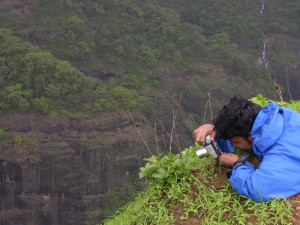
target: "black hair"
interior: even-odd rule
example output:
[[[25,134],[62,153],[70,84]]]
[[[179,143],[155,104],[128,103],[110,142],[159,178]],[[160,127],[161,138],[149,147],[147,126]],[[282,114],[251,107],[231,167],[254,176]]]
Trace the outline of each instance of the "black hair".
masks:
[[[216,118],[214,119],[213,123],[215,127],[215,130],[217,138],[226,139],[230,139],[234,137],[240,136],[246,138],[248,138],[252,129],[253,124],[261,108],[260,106],[248,100],[236,96],[231,98],[229,103],[222,108],[218,113]]]

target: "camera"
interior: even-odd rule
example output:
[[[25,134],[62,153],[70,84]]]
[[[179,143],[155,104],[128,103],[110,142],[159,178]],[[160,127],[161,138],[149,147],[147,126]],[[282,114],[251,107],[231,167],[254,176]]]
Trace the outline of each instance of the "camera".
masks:
[[[196,155],[200,158],[203,158],[207,156],[210,156],[215,159],[219,157],[222,153],[222,152],[219,146],[216,141],[212,141],[210,135],[207,135],[205,139],[205,143],[202,148],[196,151]]]

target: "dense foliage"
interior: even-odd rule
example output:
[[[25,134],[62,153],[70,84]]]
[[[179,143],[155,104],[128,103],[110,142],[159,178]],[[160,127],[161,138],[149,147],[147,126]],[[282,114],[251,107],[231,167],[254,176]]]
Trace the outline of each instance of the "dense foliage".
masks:
[[[229,4],[225,1],[212,1],[202,0],[197,2],[187,1],[161,1],[153,0],[145,2],[132,0],[120,1],[103,0],[99,1],[61,0],[50,1],[38,0],[29,5],[23,3],[17,10],[13,10],[15,2],[0,4],[0,26],[11,29],[14,34],[45,50],[37,49],[29,46],[9,34],[9,43],[14,43],[14,50],[9,51],[1,61],[4,65],[2,81],[13,87],[4,85],[4,95],[19,91],[19,99],[12,103],[9,96],[1,108],[9,108],[9,104],[23,111],[33,105],[45,112],[55,105],[67,107],[80,104],[88,106],[95,112],[100,111],[115,110],[122,107],[118,99],[113,104],[109,98],[117,92],[122,92],[120,88],[127,88],[130,107],[141,106],[140,100],[132,90],[136,90],[137,94],[150,95],[144,91],[145,86],[162,87],[163,83],[170,79],[174,82],[166,87],[202,102],[208,90],[217,98],[231,95],[233,87],[239,92],[249,96],[259,92],[271,97],[270,86],[272,77],[287,85],[284,78],[298,59],[293,43],[293,38],[299,36],[299,26],[297,12],[299,5],[297,1],[265,3],[263,10],[260,1],[234,1]],[[105,84],[83,78],[82,74],[71,66],[75,66],[89,75],[91,71],[98,71],[102,74],[111,76],[104,77]],[[267,69],[257,62],[261,55],[264,43],[273,49],[267,56],[271,67]],[[216,71],[222,77],[231,76],[223,81],[215,75]],[[282,32],[290,38],[280,37]],[[182,74],[184,79],[178,78],[178,74]],[[103,90],[105,86],[109,86],[109,90]],[[7,82],[7,78],[15,83]],[[93,90],[88,93],[86,89]],[[285,14],[290,16],[278,16]]]
[[[19,88],[23,91],[30,90],[35,104],[47,111],[47,105],[52,97],[60,95],[61,102],[54,104],[62,105],[64,100],[69,105],[80,104],[94,104],[93,111],[106,111],[121,107],[112,106],[107,98],[111,90],[96,99],[95,93],[87,93],[86,89],[99,90],[98,86],[82,78],[79,72],[70,67],[71,64],[83,71],[97,71],[113,75],[104,78],[110,88],[117,88],[120,92],[119,85],[130,90],[135,89],[140,93],[144,86],[160,87],[165,78],[174,77],[176,73],[191,74],[184,82],[173,83],[174,87],[169,88],[185,93],[189,98],[194,96],[199,100],[204,100],[206,91],[211,91],[214,96],[230,95],[233,88],[241,92],[250,80],[256,84],[246,88],[247,95],[253,95],[252,88],[267,95],[271,94],[265,87],[271,84],[271,70],[266,70],[256,61],[260,57],[264,39],[281,32],[284,26],[284,32],[292,37],[299,37],[299,24],[289,22],[296,17],[299,4],[295,0],[286,5],[276,0],[266,6],[264,13],[260,14],[261,2],[249,1],[237,1],[229,3],[225,1],[209,1],[187,2],[183,1],[169,2],[152,0],[145,2],[130,0],[132,1],[63,1],[58,0],[50,2],[35,1],[30,5],[23,4],[18,11],[11,10],[15,3],[1,5],[1,26],[11,29],[14,34],[46,50],[24,50],[27,57],[20,61],[16,58],[11,62],[6,62],[6,69],[18,76],[26,76],[14,82],[26,82]],[[275,63],[273,68],[282,63],[281,68],[294,63],[297,58],[293,49],[277,45],[276,37],[272,44],[276,50],[271,53],[269,60]],[[224,82],[216,82],[213,72],[216,67],[223,76],[236,76]],[[28,93],[24,93],[19,108],[25,109],[30,105]],[[289,9],[288,17],[277,17],[284,12],[281,8]],[[55,81],[61,83],[62,79],[72,85],[56,85]],[[30,68],[15,68],[22,63]],[[136,107],[138,100],[130,93],[136,103],[130,104]],[[227,81],[234,78],[237,84]],[[35,78],[27,78],[30,72]],[[18,57],[23,57],[21,48]],[[59,60],[69,60],[70,64]],[[9,79],[15,79],[11,73]],[[15,45],[21,45],[19,40]],[[14,20],[8,20],[12,16]]]
[[[11,29],[14,34],[45,50],[35,49],[12,39],[19,56],[12,52],[7,56],[13,62],[5,62],[4,74],[10,72],[9,79],[21,83],[22,87],[11,87],[26,93],[20,93],[21,102],[10,103],[24,111],[32,104],[44,111],[56,105],[67,107],[71,105],[87,105],[95,112],[100,111],[115,110],[123,107],[111,101],[111,89],[128,88],[130,106],[141,106],[140,101],[135,94],[149,95],[149,91],[145,92],[145,86],[161,88],[166,82],[166,88],[198,101],[205,101],[207,91],[217,97],[216,104],[220,105],[234,90],[247,96],[260,92],[271,97],[272,77],[285,86],[291,85],[290,93],[284,91],[284,96],[290,98],[298,92],[294,89],[293,77],[294,67],[299,59],[296,51],[294,38],[299,37],[299,18],[296,14],[300,4],[295,0],[284,3],[280,1],[265,2],[264,9],[261,1],[234,1],[229,4],[225,1],[163,1],[153,0],[145,2],[133,0],[119,1],[103,0],[99,1],[61,0],[50,1],[38,0],[29,5],[25,3],[13,9],[16,3],[0,3],[0,26]],[[72,65],[89,75],[98,71],[98,77],[106,82],[86,80]],[[265,68],[262,61],[262,52],[264,43],[268,51],[266,55],[270,67]],[[50,101],[55,96],[60,96],[60,102]],[[103,94],[103,86],[109,88]],[[3,94],[5,95],[14,90],[8,90]],[[25,78],[14,80],[16,76]],[[26,67],[20,70],[21,63]],[[29,79],[28,74],[35,77]],[[3,104],[7,106],[8,99]],[[89,93],[86,89],[93,90]],[[170,85],[169,80],[173,81]]]
[[[84,76],[81,72],[77,70],[67,61],[56,59],[50,52],[41,50],[23,42],[18,38],[12,35],[10,30],[6,29],[0,29],[0,46],[2,50],[0,54],[0,69],[1,73],[0,88],[1,88],[0,95],[1,96],[0,107],[1,111],[12,110],[28,111],[31,107],[48,114],[49,110],[69,108],[79,110],[80,105],[85,105],[87,110],[99,111],[114,110],[122,108],[138,109],[142,102],[140,97],[135,94],[135,92],[123,87],[118,86],[112,89],[108,89],[102,81],[98,81]]]

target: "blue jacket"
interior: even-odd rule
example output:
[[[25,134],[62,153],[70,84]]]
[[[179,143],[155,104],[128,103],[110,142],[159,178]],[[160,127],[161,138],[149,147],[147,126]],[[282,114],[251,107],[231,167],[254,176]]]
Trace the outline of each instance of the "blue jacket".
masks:
[[[230,180],[231,185],[238,194],[249,198],[256,202],[261,202],[270,200],[276,198],[287,198],[300,193],[300,114],[290,109],[280,107],[272,103],[260,111],[256,119],[252,128],[251,135],[253,139],[253,150],[256,155],[263,158],[262,161],[257,169],[250,163],[240,166],[233,170]]]

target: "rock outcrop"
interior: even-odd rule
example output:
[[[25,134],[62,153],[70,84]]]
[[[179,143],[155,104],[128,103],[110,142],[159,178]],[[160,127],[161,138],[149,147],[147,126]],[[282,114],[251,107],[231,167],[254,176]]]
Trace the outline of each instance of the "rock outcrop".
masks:
[[[42,225],[69,224],[85,224],[87,211],[101,208],[103,194],[108,190],[125,182],[133,182],[137,179],[137,175],[143,159],[148,156],[142,141],[137,134],[136,128],[130,121],[129,115],[112,113],[98,115],[94,117],[70,119],[66,116],[58,116],[54,118],[37,113],[6,115],[1,117],[0,126],[6,135],[0,141],[0,205],[1,209],[0,220],[2,225],[19,224]]]

